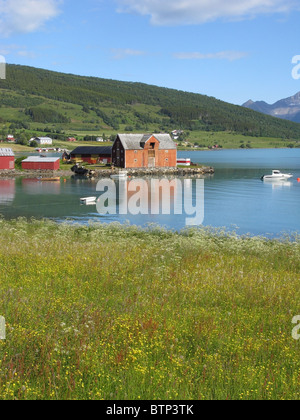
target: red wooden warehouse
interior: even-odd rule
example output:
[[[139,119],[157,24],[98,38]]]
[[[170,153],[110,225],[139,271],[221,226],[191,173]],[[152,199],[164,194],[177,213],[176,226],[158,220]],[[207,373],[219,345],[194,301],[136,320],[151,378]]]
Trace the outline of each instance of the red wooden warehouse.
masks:
[[[146,135],[142,134],[119,134],[114,143],[112,151],[112,162],[116,167],[125,168],[168,168],[177,166],[177,147],[171,138],[169,134],[150,134]]]
[[[60,159],[58,158],[45,158],[33,156],[31,156],[26,159],[22,161],[22,169],[27,170],[49,170],[54,171],[59,170],[60,166]]]
[[[15,166],[15,158],[12,149],[8,148],[1,148],[0,151],[0,170],[14,170]]]

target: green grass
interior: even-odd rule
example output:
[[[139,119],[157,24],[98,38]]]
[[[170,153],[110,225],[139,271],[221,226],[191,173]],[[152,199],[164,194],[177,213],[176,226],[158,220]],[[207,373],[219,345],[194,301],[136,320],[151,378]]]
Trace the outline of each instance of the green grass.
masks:
[[[89,227],[61,225],[44,221],[0,221],[0,314],[7,319],[7,339],[0,342],[0,399],[270,399],[299,399],[300,371],[299,342],[292,340],[292,318],[300,313],[299,271],[300,267],[300,240],[267,241],[261,238],[240,238],[204,229],[186,231],[179,234],[157,228],[147,231],[115,225]]]
[[[102,147],[111,146],[114,144],[111,142],[103,142],[105,143],[97,142],[93,142],[79,141],[72,143],[74,142],[60,141],[54,141],[53,146],[54,147],[63,149],[67,149],[70,151],[71,151],[78,147],[83,146],[93,146]]]
[[[299,141],[294,139],[289,140],[285,139],[278,138],[256,137],[251,137],[233,133],[231,132],[191,132],[188,140],[193,144],[197,143],[203,148],[207,148],[216,144],[220,145],[225,149],[235,149],[240,148],[242,144],[246,145],[250,145],[251,148],[285,148],[292,144],[295,146],[299,145]]]
[[[178,143],[178,150],[208,150],[208,147],[217,144],[222,145],[224,149],[235,149],[240,148],[241,144],[250,144],[252,148],[258,149],[267,148],[287,148],[290,144],[294,144],[294,147],[299,147],[299,143],[295,140],[287,140],[267,138],[251,138],[249,141],[249,137],[227,133],[193,133],[193,136],[189,139],[193,145],[196,142],[202,145],[198,148],[184,146],[183,144]],[[114,144],[108,141],[104,143],[94,142],[77,141],[76,143],[72,143],[65,141],[55,140],[52,147],[67,149],[71,151],[80,146],[111,146]],[[31,147],[15,144],[1,143],[0,147],[10,147],[16,152],[32,152],[34,151]],[[90,135],[95,135],[98,133],[87,133]],[[28,138],[32,137],[30,133],[28,133]],[[43,133],[39,133],[38,135],[43,135]]]
[[[15,152],[35,152],[33,151],[35,150],[28,146],[18,145],[20,144],[6,143],[0,143],[0,148],[2,147],[6,148],[10,148]]]
[[[54,141],[52,146],[49,146],[49,148],[56,148],[67,149],[71,151],[80,146],[96,146],[100,147],[107,146],[112,146],[113,142],[98,143],[100,142],[91,142],[79,141],[75,143],[76,142],[73,143],[65,141]],[[27,146],[12,143],[8,143],[4,142],[6,143],[0,143],[0,148],[3,147],[7,147],[11,148],[14,152],[31,152],[29,153],[35,152],[35,148],[34,148]],[[41,146],[41,148],[45,148],[48,146]]]

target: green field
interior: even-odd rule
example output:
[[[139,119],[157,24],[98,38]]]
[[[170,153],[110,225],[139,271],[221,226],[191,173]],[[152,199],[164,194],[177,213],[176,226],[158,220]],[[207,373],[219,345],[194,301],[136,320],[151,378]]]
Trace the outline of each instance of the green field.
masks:
[[[239,238],[208,229],[190,230],[177,234],[157,228],[147,231],[113,225],[106,226],[74,227],[43,221],[1,221],[0,254],[0,314],[6,318],[6,341],[0,341],[0,399],[110,399],[299,399],[300,372],[299,343],[292,338],[293,317],[300,314],[299,272],[300,268],[300,242],[298,238],[269,241],[262,238]]]
[[[190,144],[178,143],[178,151],[202,150],[206,150],[213,145],[217,144],[221,146],[225,149],[236,149],[241,147],[241,145],[247,145],[251,148],[280,148],[295,147],[299,147],[300,143],[298,141],[284,140],[276,138],[251,138],[240,135],[225,133],[193,133]],[[54,140],[52,147],[64,149],[71,151],[80,146],[111,146],[114,144],[109,141],[103,143],[95,142],[88,142],[80,140],[75,143],[59,140]],[[34,150],[30,147],[17,144],[5,143],[1,143],[0,147],[7,147],[12,148],[14,152],[33,152]],[[201,145],[196,147],[195,148],[195,143]]]
[[[113,142],[98,143],[100,142],[87,142],[79,141],[75,143],[71,143],[66,141],[54,141],[53,146],[48,146],[51,148],[55,147],[56,148],[68,149],[70,151],[74,150],[76,147],[83,146],[112,146]],[[18,145],[20,144],[6,143],[2,143],[1,145],[0,143],[0,148],[3,147],[9,147],[15,152],[21,153],[22,152],[26,153],[30,152],[31,153],[35,151],[34,149],[28,146]],[[41,146],[43,148],[47,146]]]

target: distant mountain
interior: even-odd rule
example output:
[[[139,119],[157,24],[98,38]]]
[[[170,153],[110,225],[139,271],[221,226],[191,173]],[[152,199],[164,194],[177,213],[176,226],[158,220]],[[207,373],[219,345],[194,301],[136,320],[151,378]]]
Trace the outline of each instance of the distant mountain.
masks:
[[[275,117],[295,122],[300,123],[300,91],[297,94],[288,98],[280,100],[275,103],[271,105],[263,101],[254,102],[250,100],[243,104],[243,107],[248,108],[261,113]]]

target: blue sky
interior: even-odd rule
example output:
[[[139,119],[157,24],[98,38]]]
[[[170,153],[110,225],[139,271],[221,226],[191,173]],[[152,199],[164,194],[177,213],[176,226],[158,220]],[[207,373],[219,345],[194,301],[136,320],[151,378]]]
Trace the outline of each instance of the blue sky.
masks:
[[[292,76],[292,58],[300,53],[300,0],[84,0],[0,0],[0,53],[8,63],[27,65],[61,72],[128,81],[135,81],[204,94],[232,103],[241,104],[249,99],[266,101],[271,103],[300,91],[300,79],[295,80]]]

